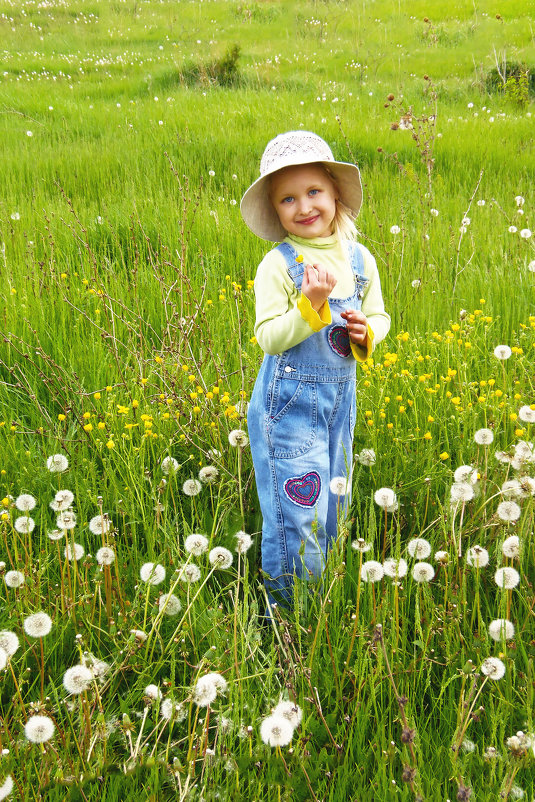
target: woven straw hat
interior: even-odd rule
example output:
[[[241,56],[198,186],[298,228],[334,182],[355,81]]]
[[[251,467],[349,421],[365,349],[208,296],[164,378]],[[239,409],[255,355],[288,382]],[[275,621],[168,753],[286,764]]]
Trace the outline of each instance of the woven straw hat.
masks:
[[[269,196],[269,177],[274,173],[286,167],[303,164],[320,163],[324,165],[335,180],[341,202],[347,206],[355,216],[359,213],[362,200],[362,188],[359,170],[354,164],[335,161],[332,151],[324,140],[314,133],[305,131],[291,131],[279,135],[270,141],[266,147],[260,163],[260,176],[244,193],[240,207],[243,218],[248,227],[260,238],[274,242],[282,241],[286,234],[272,205]]]

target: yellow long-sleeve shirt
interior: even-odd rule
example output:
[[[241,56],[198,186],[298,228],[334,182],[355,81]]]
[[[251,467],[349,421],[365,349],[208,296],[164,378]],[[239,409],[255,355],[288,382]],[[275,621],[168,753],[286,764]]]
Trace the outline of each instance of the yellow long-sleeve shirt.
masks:
[[[286,261],[280,250],[274,249],[267,254],[259,265],[255,279],[256,317],[254,333],[261,348],[268,354],[279,354],[303,341],[309,336],[332,322],[327,300],[318,313],[313,309],[308,298],[298,291],[287,271]],[[319,264],[335,276],[336,284],[330,294],[330,298],[347,298],[354,293],[354,278],[345,244],[341,243],[335,235],[324,238],[305,239],[289,234],[285,240],[303,256],[304,263]],[[364,274],[369,280],[364,291],[362,310],[368,321],[368,336],[365,346],[350,345],[357,361],[364,361],[372,352],[376,344],[384,338],[390,329],[390,316],[385,312],[379,277],[375,260],[367,248],[359,244],[364,259]]]

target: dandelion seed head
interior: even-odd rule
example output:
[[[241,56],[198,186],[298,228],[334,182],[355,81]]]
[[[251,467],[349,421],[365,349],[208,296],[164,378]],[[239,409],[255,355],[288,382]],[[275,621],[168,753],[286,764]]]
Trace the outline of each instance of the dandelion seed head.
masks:
[[[512,589],[518,585],[520,581],[520,576],[517,570],[509,566],[505,566],[497,569],[495,573],[495,581],[497,585],[503,589]]]
[[[494,619],[488,626],[488,632],[490,637],[497,641],[499,641],[505,638],[505,640],[511,640],[515,634],[515,628],[513,623],[507,619]]]
[[[450,489],[450,498],[452,503],[468,502],[474,498],[474,487],[468,482],[455,482]]]
[[[271,713],[275,716],[279,716],[287,719],[295,730],[301,723],[303,714],[301,708],[295,703],[289,700],[281,700],[275,707]]]
[[[494,350],[494,356],[498,359],[504,361],[510,358],[512,352],[511,348],[507,345],[497,345]]]
[[[27,635],[34,638],[40,638],[44,637],[50,633],[52,626],[52,619],[47,613],[40,611],[25,618],[23,624],[24,629]]]
[[[67,543],[64,550],[64,557],[70,561],[79,561],[83,557],[85,553],[85,549],[82,545],[77,543],[71,544],[72,543]]]
[[[247,434],[244,430],[240,429],[236,429],[229,432],[228,438],[230,445],[234,447],[244,447],[248,445],[249,439]]]
[[[473,567],[480,568],[486,567],[489,562],[489,554],[486,549],[478,545],[474,545],[467,550],[466,555],[466,560],[467,564]]]
[[[99,535],[106,534],[111,530],[112,523],[107,513],[103,513],[93,517],[89,522],[89,529],[92,534]]]
[[[62,454],[55,454],[47,458],[46,466],[49,471],[53,473],[58,472],[58,473],[66,471],[68,468],[69,464],[68,460],[66,456]]]
[[[535,423],[535,409],[528,405],[524,405],[519,409],[518,416],[523,422],[531,423]]]
[[[512,498],[521,498],[525,495],[523,491],[522,485],[518,479],[511,479],[505,481],[502,485],[501,490],[501,494],[507,497]]]
[[[63,677],[63,684],[68,693],[75,695],[83,692],[89,687],[93,679],[93,674],[89,667],[79,664],[67,669]]]
[[[374,499],[376,504],[386,510],[394,506],[397,500],[396,494],[392,489],[387,487],[384,487],[377,490],[374,494]]]
[[[173,474],[177,472],[179,468],[179,464],[177,460],[171,456],[167,456],[162,460],[161,465],[161,469],[164,474]]]
[[[487,657],[481,664],[481,672],[491,679],[496,681],[502,678],[505,674],[506,669],[503,661],[495,657]]]
[[[201,576],[201,572],[199,568],[195,563],[189,563],[182,566],[178,569],[178,577],[180,581],[186,582],[190,584],[194,583],[200,580]]]
[[[408,565],[406,560],[402,558],[387,558],[383,564],[384,574],[393,579],[400,579],[406,575],[408,570]]]
[[[449,561],[449,555],[447,551],[443,550],[439,550],[435,552],[434,557],[435,561],[441,564],[442,565],[446,565]]]
[[[525,201],[524,197],[519,195],[515,196],[515,202],[517,206],[517,207],[521,207],[524,205]]]
[[[346,495],[349,489],[349,483],[348,479],[342,476],[336,476],[331,479],[329,485],[330,491],[335,495],[339,496]]]
[[[210,564],[215,568],[222,569],[227,569],[232,565],[233,559],[232,553],[227,549],[223,547],[215,547],[210,551],[208,556]]]
[[[204,484],[211,484],[218,480],[219,474],[219,470],[215,466],[209,465],[201,468],[198,475],[200,481]]]
[[[162,698],[162,694],[160,690],[156,684],[150,684],[146,686],[144,692],[144,696],[154,701],[158,701]]]
[[[24,512],[31,511],[36,505],[36,498],[29,494],[21,494],[16,498],[15,503],[16,508],[20,511]]]
[[[73,529],[76,525],[77,520],[74,512],[67,510],[69,511],[64,511],[59,514],[56,520],[56,525],[58,529],[64,530],[68,530]]]
[[[368,542],[363,538],[358,538],[352,541],[351,546],[354,550],[364,553],[369,552],[372,548],[372,544]]]
[[[209,706],[213,702],[214,702],[217,696],[217,687],[215,683],[212,679],[202,675],[196,682],[193,693],[193,700],[198,706],[203,707]]]
[[[6,776],[4,782],[0,786],[0,800],[4,800],[10,795],[13,790],[14,786],[14,782],[11,775]]]
[[[182,490],[185,495],[192,497],[198,495],[202,489],[202,485],[200,481],[196,479],[190,478],[183,483]]]
[[[519,441],[514,448],[514,453],[516,458],[521,462],[535,462],[535,448],[534,444],[529,442],[523,441]]]
[[[6,651],[2,648],[0,646],[0,670],[2,670],[6,667],[8,659],[8,655]]]
[[[199,556],[208,550],[209,542],[208,538],[204,535],[195,533],[188,536],[184,543],[184,548],[186,552],[194,555],[195,556]]]
[[[7,587],[14,589],[19,587],[23,585],[25,581],[25,576],[21,571],[15,570],[9,570],[4,576],[4,580]]]
[[[294,728],[288,719],[280,715],[270,715],[261,722],[260,731],[261,738],[264,743],[271,747],[287,746],[291,741],[294,733]]]
[[[14,526],[16,531],[22,534],[28,534],[32,532],[35,526],[35,521],[29,516],[20,516],[14,521]]]
[[[168,594],[162,594],[158,600],[159,610],[164,612],[165,615],[174,616],[178,614],[182,608],[181,602],[175,594],[170,593]]]
[[[48,533],[48,538],[53,541],[55,541],[59,540],[64,537],[64,531],[57,529],[53,530]]]
[[[60,512],[66,510],[70,508],[74,501],[74,494],[69,490],[65,489],[57,492],[54,498],[50,503],[51,509],[56,512]]]
[[[151,585],[157,585],[165,580],[166,572],[164,566],[158,563],[148,562],[142,565],[140,569],[140,576],[143,581]]]
[[[0,646],[6,653],[8,657],[12,657],[18,649],[20,644],[18,636],[13,632],[6,630],[2,630],[0,633]]]
[[[363,448],[358,456],[358,460],[361,465],[368,467],[374,465],[376,462],[376,454],[374,450],[370,448]]]
[[[498,516],[502,521],[509,522],[513,522],[518,520],[521,514],[521,508],[517,503],[511,500],[501,502],[498,506],[497,511]]]
[[[115,560],[115,552],[110,546],[105,546],[98,549],[95,556],[98,564],[105,566],[109,566],[113,564]]]
[[[368,560],[362,564],[360,574],[363,581],[373,583],[381,580],[384,575],[384,570],[383,566],[380,562],[373,560]]]
[[[485,428],[481,428],[475,432],[474,437],[475,442],[479,445],[488,445],[492,443],[494,438],[494,435],[491,429]]]
[[[55,729],[55,725],[50,717],[43,715],[34,715],[29,717],[25,725],[24,730],[25,736],[27,740],[33,743],[45,743],[53,737]]]
[[[505,557],[513,559],[517,559],[520,555],[520,541],[518,535],[512,535],[504,540],[502,547],[502,552]]]
[[[395,235],[399,234],[401,230],[399,226],[396,224],[395,224],[390,227],[390,233],[391,233]]]
[[[252,545],[253,541],[251,536],[247,533],[241,530],[236,533],[236,544],[235,551],[239,554],[245,554],[249,550]]]
[[[435,574],[435,570],[431,564],[426,562],[418,562],[413,566],[412,571],[412,576],[415,581],[420,582],[428,582],[432,580]]]
[[[431,544],[424,538],[414,538],[409,541],[407,545],[407,550],[410,556],[417,559],[424,559],[431,554]]]

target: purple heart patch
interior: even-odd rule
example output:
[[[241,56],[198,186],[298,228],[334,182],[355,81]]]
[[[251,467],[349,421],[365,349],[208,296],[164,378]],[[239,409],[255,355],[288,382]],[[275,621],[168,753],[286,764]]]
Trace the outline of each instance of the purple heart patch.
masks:
[[[318,499],[321,489],[321,482],[319,474],[315,471],[311,471],[300,477],[289,478],[284,484],[284,490],[288,498],[294,503],[302,507],[313,507]]]
[[[346,326],[333,326],[328,333],[328,341],[333,351],[340,356],[347,357],[351,354],[351,350],[349,337]]]

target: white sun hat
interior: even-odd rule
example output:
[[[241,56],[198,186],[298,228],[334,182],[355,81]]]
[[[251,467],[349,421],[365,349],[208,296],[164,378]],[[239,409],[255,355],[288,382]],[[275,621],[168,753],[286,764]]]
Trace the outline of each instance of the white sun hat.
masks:
[[[260,176],[244,193],[240,207],[243,218],[248,227],[260,238],[274,242],[283,241],[286,233],[269,198],[269,179],[272,174],[286,167],[304,164],[321,163],[326,167],[336,183],[340,201],[356,216],[360,210],[362,199],[362,188],[359,171],[355,164],[336,161],[330,148],[324,140],[314,133],[306,131],[291,131],[279,135],[270,141],[265,148],[260,165]]]

